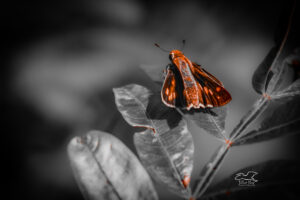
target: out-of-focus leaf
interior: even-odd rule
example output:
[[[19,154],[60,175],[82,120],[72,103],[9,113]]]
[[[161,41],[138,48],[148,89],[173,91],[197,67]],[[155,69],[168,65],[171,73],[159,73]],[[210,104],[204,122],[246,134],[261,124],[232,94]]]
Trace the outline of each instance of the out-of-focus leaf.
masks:
[[[184,115],[189,119],[193,121],[196,125],[203,129],[208,133],[216,137],[223,139],[223,140],[228,138],[227,137],[225,131],[225,120],[227,113],[227,106],[221,106],[223,107],[218,107],[210,109],[196,109],[188,111],[183,111]]]
[[[153,135],[152,131],[148,129],[143,132],[135,133],[134,137],[134,141],[137,151],[142,163],[154,179],[160,182],[165,184],[171,190],[179,195],[184,196],[189,196],[185,188],[189,185],[191,172],[192,172],[193,160],[193,154],[194,150],[193,141],[192,137],[187,128],[186,122],[182,121],[179,126],[167,132],[160,134],[159,138]]]
[[[269,161],[265,162],[249,167],[240,170],[235,172],[228,178],[215,185],[214,187],[209,188],[202,198],[205,199],[233,199],[231,200],[240,199],[246,200],[261,199],[299,199],[300,197],[299,193],[300,179],[300,173],[299,169],[300,165],[299,161],[283,160],[278,160],[274,161]],[[258,181],[253,184],[256,186],[239,186],[239,182],[235,178],[238,173],[242,173],[246,174],[250,171],[258,172],[253,178]]]
[[[150,178],[146,171],[135,156],[120,140],[109,134],[98,131],[91,131],[86,136],[73,138],[68,146],[68,152],[74,174],[81,191],[86,199],[97,200],[103,199],[114,200],[138,200],[142,199],[153,200],[158,199],[157,195]]]
[[[119,88],[115,88],[113,89],[115,96],[116,105],[126,121],[131,125],[137,127],[144,127],[150,129],[143,133],[137,133],[135,136],[135,143],[142,160],[151,153],[145,153],[149,150],[150,146],[145,145],[142,150],[140,146],[142,143],[149,144],[153,144],[152,152],[156,150],[153,148],[159,148],[163,155],[156,155],[158,158],[151,158],[153,162],[156,159],[162,159],[155,163],[160,166],[154,166],[158,173],[163,173],[154,177],[161,182],[168,183],[166,186],[178,194],[187,197],[190,193],[187,179],[189,179],[191,174],[193,162],[193,154],[194,148],[190,133],[187,129],[186,121],[183,121],[182,116],[177,111],[164,105],[161,100],[160,93],[154,93],[142,86],[134,84],[132,84]],[[169,163],[165,166],[165,169],[159,169],[162,167],[162,163]],[[187,162],[184,164],[178,163],[178,159]],[[165,178],[171,175],[170,179],[175,180],[172,182]],[[154,171],[150,170],[151,174]],[[168,146],[172,144],[174,146]],[[164,162],[163,159],[167,159]]]
[[[193,197],[196,198],[200,198],[204,193],[210,184],[220,167],[222,162],[227,154],[229,147],[227,144],[224,144],[217,148],[217,149],[212,156],[209,161],[200,173],[199,177],[196,179],[195,184],[193,190]]]
[[[258,128],[247,133],[235,141],[233,145],[249,144],[250,143],[258,142],[270,139],[281,136],[285,136],[291,134],[300,133],[299,125],[300,121],[300,78],[289,87],[280,93],[279,97],[273,99],[272,95],[270,100],[269,100],[267,109],[264,112],[263,118]]]

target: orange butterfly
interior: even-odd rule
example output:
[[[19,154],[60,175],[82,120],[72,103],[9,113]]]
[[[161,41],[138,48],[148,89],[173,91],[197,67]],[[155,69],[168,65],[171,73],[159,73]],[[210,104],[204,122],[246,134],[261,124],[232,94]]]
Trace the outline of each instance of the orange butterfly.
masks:
[[[169,57],[172,63],[167,66],[167,71],[163,86],[161,92],[161,97],[164,104],[170,107],[179,107],[186,108],[188,111],[192,108],[210,108],[215,107],[222,106],[226,104],[232,100],[231,96],[220,81],[211,74],[205,70],[199,65],[190,61],[181,51],[177,50],[173,50],[169,52]],[[154,44],[158,47],[160,45]]]

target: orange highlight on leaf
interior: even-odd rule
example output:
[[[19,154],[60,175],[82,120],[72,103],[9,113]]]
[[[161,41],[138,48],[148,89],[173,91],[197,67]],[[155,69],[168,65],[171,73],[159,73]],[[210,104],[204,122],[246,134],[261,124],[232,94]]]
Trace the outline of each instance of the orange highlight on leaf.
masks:
[[[232,146],[233,142],[229,140],[225,139],[225,143],[228,144],[228,148]]]
[[[184,175],[184,177],[182,181],[182,185],[183,184],[185,188],[187,188],[190,182],[190,177],[188,175]]]
[[[153,131],[154,135],[156,132],[154,128],[149,128]]]
[[[271,98],[268,94],[264,93],[263,92],[263,97],[269,99],[267,100],[271,100]]]
[[[143,126],[134,126],[132,127],[137,127],[144,128],[152,130],[155,135],[156,131],[154,128],[151,128]]]

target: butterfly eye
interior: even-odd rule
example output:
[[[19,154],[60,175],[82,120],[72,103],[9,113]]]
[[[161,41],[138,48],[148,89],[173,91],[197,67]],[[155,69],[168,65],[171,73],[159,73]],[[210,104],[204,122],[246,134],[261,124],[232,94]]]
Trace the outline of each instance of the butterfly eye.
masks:
[[[169,60],[172,61],[173,60],[171,54],[169,54]]]

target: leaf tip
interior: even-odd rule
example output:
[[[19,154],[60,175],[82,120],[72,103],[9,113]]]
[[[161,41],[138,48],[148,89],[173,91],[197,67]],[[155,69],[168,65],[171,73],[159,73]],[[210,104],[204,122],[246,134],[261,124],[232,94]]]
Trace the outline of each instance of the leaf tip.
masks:
[[[85,148],[84,145],[84,144],[81,137],[75,137],[71,139],[67,147],[67,149],[69,156],[73,154],[75,152],[79,151],[84,148]]]

